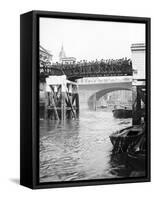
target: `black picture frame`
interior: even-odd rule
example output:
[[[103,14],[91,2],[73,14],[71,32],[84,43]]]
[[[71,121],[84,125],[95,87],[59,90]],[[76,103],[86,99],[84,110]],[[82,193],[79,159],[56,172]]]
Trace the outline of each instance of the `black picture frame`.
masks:
[[[20,18],[20,184],[33,189],[46,188],[68,187],[77,186],[103,185],[106,184],[129,183],[145,182],[149,182],[151,178],[150,171],[151,144],[150,127],[150,73],[150,54],[151,48],[150,46],[151,42],[150,27],[151,25],[150,18],[140,17],[117,16],[107,15],[90,14],[76,13],[59,12],[41,11],[32,11],[21,15]],[[47,17],[65,19],[77,19],[88,20],[103,21],[141,23],[145,23],[146,27],[146,80],[147,80],[146,84],[147,94],[146,98],[147,102],[146,106],[147,114],[146,123],[147,121],[147,149],[146,172],[147,172],[145,177],[133,178],[123,178],[96,180],[71,181],[65,182],[39,183],[39,66],[39,17]]]

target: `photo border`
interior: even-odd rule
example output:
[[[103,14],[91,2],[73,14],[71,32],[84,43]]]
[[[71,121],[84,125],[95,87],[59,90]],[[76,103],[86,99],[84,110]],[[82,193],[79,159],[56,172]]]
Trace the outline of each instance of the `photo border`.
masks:
[[[126,183],[149,182],[151,179],[151,137],[150,128],[151,124],[150,117],[151,109],[150,105],[151,93],[150,95],[151,89],[150,81],[151,79],[150,66],[151,36],[150,31],[151,20],[150,18],[138,17],[119,16],[109,15],[88,14],[80,13],[53,12],[47,11],[32,11],[33,20],[32,25],[32,30],[33,34],[32,39],[32,149],[33,179],[32,184],[33,182],[33,188],[55,188],[62,187],[85,186],[96,185],[117,184]],[[133,23],[144,23],[146,26],[146,58],[146,89],[147,93],[146,104],[146,109],[147,117],[146,115],[147,143],[147,156],[146,171],[147,173],[145,177],[137,177],[119,178],[105,179],[83,180],[71,181],[51,182],[47,182],[39,183],[39,143],[40,139],[39,134],[39,73],[40,75],[39,66],[39,23],[39,18],[41,17],[48,18],[52,18],[82,20],[103,21]]]

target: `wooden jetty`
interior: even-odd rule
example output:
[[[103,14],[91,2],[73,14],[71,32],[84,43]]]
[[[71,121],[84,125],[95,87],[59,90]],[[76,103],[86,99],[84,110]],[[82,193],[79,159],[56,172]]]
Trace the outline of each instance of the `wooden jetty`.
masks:
[[[79,102],[78,87],[77,83],[69,80],[68,81],[65,75],[61,75],[63,76],[49,76],[43,84],[44,84],[44,88],[43,93],[44,91],[44,97],[42,100],[42,106],[40,106],[40,107],[41,112],[40,113],[42,118],[50,119],[55,120],[61,120],[77,118],[79,114]]]

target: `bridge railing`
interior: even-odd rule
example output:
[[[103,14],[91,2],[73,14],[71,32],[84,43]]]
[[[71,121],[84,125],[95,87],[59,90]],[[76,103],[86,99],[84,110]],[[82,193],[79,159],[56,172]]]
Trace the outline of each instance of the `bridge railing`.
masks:
[[[132,62],[128,59],[121,59],[117,60],[113,60],[109,62],[88,62],[69,64],[63,64],[59,63],[55,64],[47,63],[49,62],[40,61],[40,75],[41,77],[45,77],[55,75],[64,75],[64,74],[69,78],[73,78],[75,79],[85,77],[107,76],[131,76],[132,74]]]

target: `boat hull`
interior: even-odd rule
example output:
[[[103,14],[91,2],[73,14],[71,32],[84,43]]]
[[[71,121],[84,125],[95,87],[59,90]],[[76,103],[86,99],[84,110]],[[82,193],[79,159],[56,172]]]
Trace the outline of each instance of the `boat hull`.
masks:
[[[137,143],[138,139],[139,141],[143,134],[143,132],[141,128],[128,127],[128,128],[122,130],[118,132],[111,135],[110,137],[111,143],[112,143],[114,148],[113,147],[113,152],[118,153],[124,152],[128,152],[129,148]]]
[[[146,164],[146,153],[142,151],[136,152],[135,152],[131,151],[133,152],[128,152],[128,161],[133,168],[134,169],[139,170],[137,169],[144,170],[145,170]]]
[[[116,118],[131,118],[132,116],[132,110],[126,109],[116,109],[111,112],[113,112],[113,116]]]

